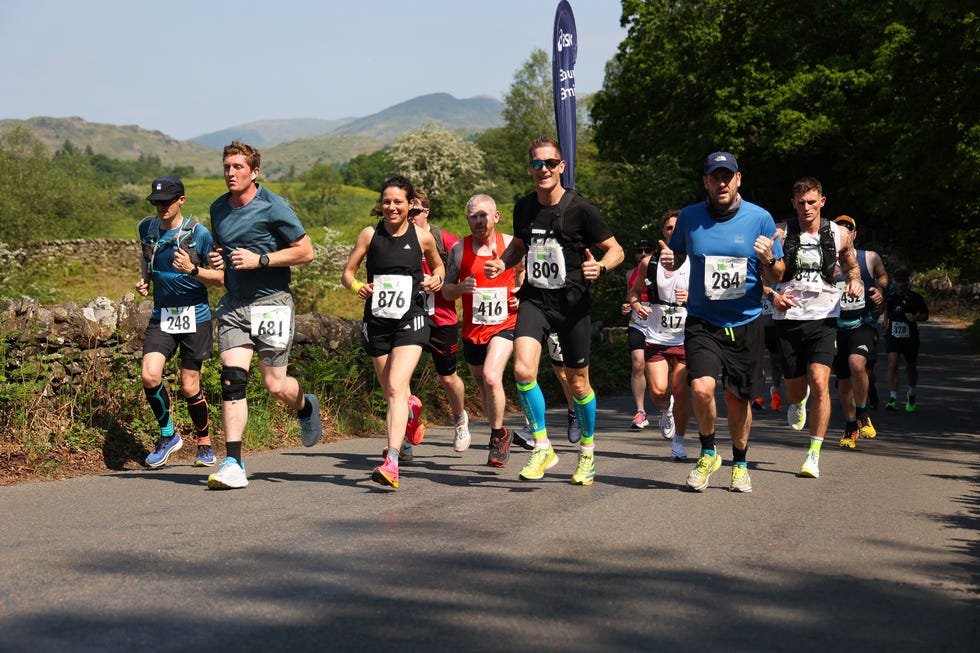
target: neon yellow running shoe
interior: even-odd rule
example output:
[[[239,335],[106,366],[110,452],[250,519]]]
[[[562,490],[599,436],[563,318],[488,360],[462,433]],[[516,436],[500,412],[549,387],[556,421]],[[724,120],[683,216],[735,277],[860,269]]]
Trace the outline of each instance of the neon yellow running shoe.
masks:
[[[850,432],[846,432],[840,440],[839,445],[842,448],[856,449],[856,441],[858,437],[858,431],[852,431]]]
[[[745,465],[733,465],[730,489],[731,492],[739,492],[748,493],[752,491],[751,479],[749,474]]]
[[[858,420],[860,435],[860,437],[872,439],[876,437],[877,432],[869,416],[859,417]]]
[[[807,415],[806,405],[810,395],[810,389],[807,385],[807,391],[805,396],[801,402],[797,403],[792,403],[788,406],[787,413],[787,420],[788,424],[793,430],[800,431],[805,427]]]
[[[697,462],[694,468],[690,473],[687,480],[687,485],[692,489],[696,491],[702,491],[707,487],[710,475],[720,468],[722,461],[720,454],[716,453],[712,454],[702,453]]]
[[[528,462],[519,474],[520,478],[527,480],[537,480],[543,477],[545,470],[549,469],[559,462],[552,446],[547,449],[539,448],[535,448]]]
[[[589,451],[581,450],[579,454],[577,469],[572,477],[572,483],[579,485],[590,485],[594,482],[595,472],[594,451],[590,450]]]

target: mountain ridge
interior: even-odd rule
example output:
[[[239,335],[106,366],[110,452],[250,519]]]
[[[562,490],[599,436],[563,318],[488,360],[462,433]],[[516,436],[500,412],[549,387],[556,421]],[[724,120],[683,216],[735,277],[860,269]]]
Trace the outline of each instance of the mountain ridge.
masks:
[[[137,125],[117,125],[89,122],[77,116],[62,118],[39,116],[26,119],[0,119],[0,133],[18,125],[29,128],[51,153],[62,148],[67,140],[82,151],[90,147],[93,152],[124,160],[138,159],[142,155],[158,156],[165,166],[192,166],[198,176],[218,175],[221,171],[220,147],[237,138],[255,145],[274,158],[263,162],[267,172],[291,170],[301,172],[317,161],[340,165],[361,154],[368,154],[391,144],[398,136],[432,122],[442,123],[453,131],[474,134],[502,125],[501,102],[489,96],[479,96],[460,100],[447,93],[432,93],[407,100],[365,117],[330,120],[311,118],[256,121],[183,140],[176,139],[158,130],[146,129]],[[203,144],[202,140],[216,144],[211,146]]]

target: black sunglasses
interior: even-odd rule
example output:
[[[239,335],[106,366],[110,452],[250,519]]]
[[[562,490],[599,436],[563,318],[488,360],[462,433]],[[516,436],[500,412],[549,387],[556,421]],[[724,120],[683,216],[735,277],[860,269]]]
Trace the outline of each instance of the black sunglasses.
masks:
[[[650,248],[644,248],[646,247],[642,248],[638,248],[636,253],[645,254],[650,254],[654,251]]]
[[[534,170],[541,170],[545,166],[552,170],[562,163],[562,159],[548,159],[544,160],[536,159],[530,162],[530,167]]]

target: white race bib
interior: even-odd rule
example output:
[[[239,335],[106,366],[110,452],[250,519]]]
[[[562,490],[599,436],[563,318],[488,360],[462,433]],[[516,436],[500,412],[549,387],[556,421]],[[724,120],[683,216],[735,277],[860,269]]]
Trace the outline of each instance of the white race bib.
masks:
[[[291,307],[283,305],[255,305],[250,308],[250,315],[251,319],[250,330],[251,335],[259,339],[273,349],[285,349],[289,341],[291,321]]]
[[[774,314],[775,310],[772,302],[764,295],[762,299],[762,315],[768,316],[772,316]]]
[[[413,285],[412,277],[405,275],[375,275],[373,281],[373,288],[371,309],[372,315],[379,318],[398,319],[404,316],[409,309],[411,301],[411,294]]]
[[[553,360],[559,362],[563,362],[563,356],[561,346],[558,337],[556,333],[550,333],[546,341],[549,353],[549,357]]]
[[[846,281],[837,281],[836,286],[840,292],[840,301],[841,311],[851,311],[863,309],[865,306],[865,296],[863,293],[858,297],[852,297],[846,293],[847,284],[848,285]]]
[[[710,300],[730,300],[745,296],[746,292],[747,258],[741,257],[715,256],[707,255],[705,259],[705,267],[704,280],[706,297]]]
[[[686,307],[682,306],[671,306],[663,304],[654,304],[648,322],[651,329],[658,333],[666,335],[674,335],[683,333],[687,314]]]
[[[892,321],[890,332],[892,337],[903,339],[911,337],[909,323],[905,322],[898,322]]]
[[[532,242],[528,249],[526,269],[527,278],[533,286],[546,289],[556,289],[564,287],[566,282],[566,269],[563,249],[555,238],[547,238],[540,242]]]
[[[477,287],[472,295],[472,324],[489,325],[495,325],[503,323],[508,315],[507,299],[508,295],[508,287],[497,287],[481,288]]]
[[[194,333],[196,330],[196,315],[194,306],[183,306],[179,307],[161,307],[161,330],[167,333],[173,334]]]

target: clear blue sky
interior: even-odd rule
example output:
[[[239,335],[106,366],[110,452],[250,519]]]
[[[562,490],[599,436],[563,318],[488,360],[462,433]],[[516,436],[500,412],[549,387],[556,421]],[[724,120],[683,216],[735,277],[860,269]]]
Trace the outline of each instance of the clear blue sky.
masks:
[[[362,117],[425,93],[446,92],[460,99],[481,95],[503,98],[517,70],[537,47],[551,54],[551,36],[557,0],[352,0],[279,0],[275,2],[198,0],[0,0],[0,118],[24,119],[36,116],[79,116],[91,122],[137,125],[183,139],[261,119]],[[571,0],[579,37],[576,82],[579,94],[600,90],[605,66],[626,34],[619,24],[621,4],[616,0]]]

